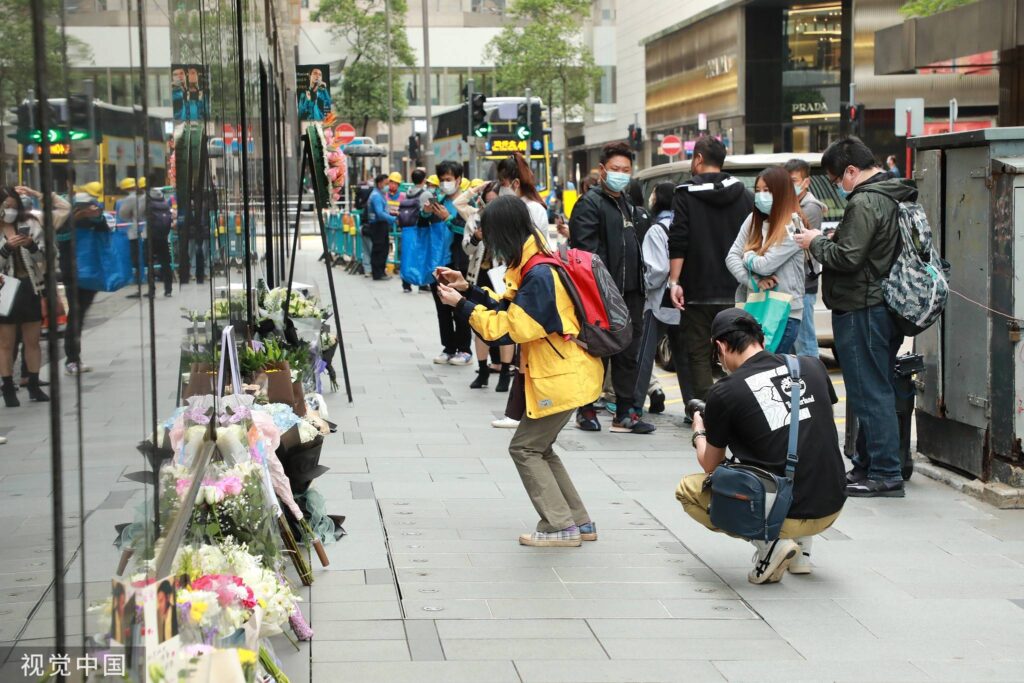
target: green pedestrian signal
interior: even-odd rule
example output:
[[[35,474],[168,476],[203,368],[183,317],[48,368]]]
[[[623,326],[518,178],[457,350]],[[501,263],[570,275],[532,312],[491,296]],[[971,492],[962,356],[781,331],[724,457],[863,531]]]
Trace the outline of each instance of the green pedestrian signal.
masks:
[[[520,103],[517,108],[517,125],[515,129],[515,134],[519,140],[526,140],[531,137],[530,116],[529,109],[525,103]]]
[[[518,139],[523,140],[527,140],[531,135],[531,130],[528,126],[522,125],[517,126],[515,133]]]

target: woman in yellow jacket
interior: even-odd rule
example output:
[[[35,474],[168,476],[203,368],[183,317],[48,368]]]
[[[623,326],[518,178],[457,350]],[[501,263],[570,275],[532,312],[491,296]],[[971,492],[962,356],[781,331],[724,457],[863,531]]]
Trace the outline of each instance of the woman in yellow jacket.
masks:
[[[445,268],[437,269],[438,293],[443,303],[455,307],[480,337],[491,344],[520,344],[522,378],[525,394],[525,412],[508,448],[540,519],[535,533],[520,536],[519,543],[534,546],[579,546],[582,540],[597,540],[596,528],[552,445],[576,408],[595,400],[602,390],[603,364],[571,340],[580,330],[573,304],[558,275],[549,264],[537,264],[522,275],[532,256],[548,252],[547,240],[533,228],[529,212],[520,198],[502,196],[486,206],[479,219],[484,239],[497,257],[509,265],[505,277],[507,291],[498,299],[491,292],[470,286],[458,272]]]

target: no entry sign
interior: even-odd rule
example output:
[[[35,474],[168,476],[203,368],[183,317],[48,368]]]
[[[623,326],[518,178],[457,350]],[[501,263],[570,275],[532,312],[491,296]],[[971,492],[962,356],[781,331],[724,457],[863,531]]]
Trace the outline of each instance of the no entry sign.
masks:
[[[342,144],[347,144],[353,141],[355,134],[355,129],[350,123],[342,123],[336,127],[335,132],[336,139]]]
[[[668,135],[663,138],[661,145],[664,155],[673,156],[678,155],[682,150],[683,145],[681,140],[678,136],[672,135]]]

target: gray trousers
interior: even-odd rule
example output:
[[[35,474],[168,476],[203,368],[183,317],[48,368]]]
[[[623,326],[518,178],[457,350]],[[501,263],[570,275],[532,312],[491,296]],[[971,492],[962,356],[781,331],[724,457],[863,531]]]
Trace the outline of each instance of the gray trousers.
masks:
[[[540,518],[536,530],[542,532],[554,532],[592,521],[559,457],[554,452],[552,446],[558,435],[573,413],[573,409],[538,419],[523,417],[510,443],[509,452],[517,468],[525,488]]]

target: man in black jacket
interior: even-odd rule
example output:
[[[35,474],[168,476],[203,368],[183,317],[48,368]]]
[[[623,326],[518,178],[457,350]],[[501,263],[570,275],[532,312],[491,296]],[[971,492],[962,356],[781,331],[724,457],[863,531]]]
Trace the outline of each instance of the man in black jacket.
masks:
[[[669,236],[671,298],[676,307],[682,310],[681,324],[688,348],[695,396],[703,401],[713,382],[711,350],[708,343],[712,322],[718,313],[735,305],[736,280],[726,268],[725,258],[736,237],[743,222],[753,209],[753,197],[740,180],[720,171],[727,155],[724,145],[716,138],[706,135],[696,141],[691,164],[691,179],[676,188],[673,204],[674,217]]]
[[[645,434],[655,431],[654,426],[641,420],[639,416],[642,406],[634,406],[633,394],[636,381],[639,344],[641,339],[644,301],[642,249],[635,227],[634,208],[624,195],[630,180],[632,168],[632,152],[624,142],[612,142],[604,146],[600,159],[600,182],[588,191],[574,206],[569,226],[569,246],[597,254],[608,268],[627,304],[633,329],[633,340],[628,348],[610,358],[612,381],[616,396],[616,414],[610,430],[614,432]],[[599,431],[600,427],[593,404],[579,408],[576,426],[586,431]]]

